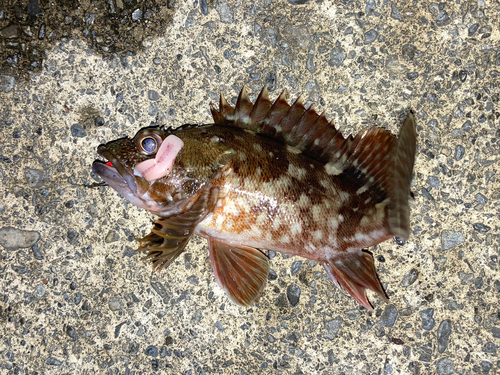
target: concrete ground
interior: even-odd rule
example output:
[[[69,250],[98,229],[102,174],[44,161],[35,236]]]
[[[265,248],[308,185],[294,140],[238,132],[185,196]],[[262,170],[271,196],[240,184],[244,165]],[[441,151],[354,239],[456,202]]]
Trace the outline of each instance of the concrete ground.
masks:
[[[399,0],[265,1],[202,0],[172,3],[165,32],[145,37],[133,52],[105,53],[89,43],[93,24],[87,19],[87,33],[62,35],[47,51],[40,68],[25,77],[2,71],[0,93],[0,374],[258,374],[500,374],[500,326],[499,221],[500,185],[499,181],[500,11],[499,1],[445,1],[438,3]],[[208,260],[207,241],[194,237],[184,254],[166,271],[156,273],[134,253],[134,237],[148,233],[153,216],[130,205],[109,188],[88,189],[82,185],[95,182],[90,170],[98,145],[154,123],[173,125],[211,122],[208,105],[217,102],[220,91],[233,102],[244,83],[255,96],[266,83],[273,99],[285,88],[291,100],[302,93],[348,134],[369,125],[381,125],[396,133],[405,113],[412,107],[418,117],[418,145],[413,188],[415,196],[411,219],[413,235],[406,244],[389,241],[372,248],[379,276],[390,298],[389,305],[370,294],[375,310],[369,313],[329,281],[319,263],[277,255],[271,259],[270,280],[259,303],[247,309],[232,304],[216,284]],[[136,30],[150,27],[146,17],[134,11]]]

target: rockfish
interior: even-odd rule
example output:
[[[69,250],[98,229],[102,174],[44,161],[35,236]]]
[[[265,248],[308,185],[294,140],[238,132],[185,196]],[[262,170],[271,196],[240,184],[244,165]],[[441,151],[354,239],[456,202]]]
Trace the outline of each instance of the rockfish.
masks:
[[[272,104],[264,87],[253,105],[244,87],[233,109],[221,93],[219,111],[211,107],[214,123],[206,125],[184,125],[177,128],[149,127],[142,129],[132,138],[123,138],[99,146],[97,152],[108,161],[93,162],[93,172],[130,202],[159,216],[150,234],[139,240],[138,252],[144,252],[156,271],[165,268],[182,253],[193,234],[207,238],[211,265],[217,281],[231,300],[240,305],[249,305],[258,300],[264,288],[269,270],[268,249],[320,262],[335,285],[343,288],[367,309],[372,309],[365,290],[371,290],[387,301],[387,296],[378,279],[372,255],[365,249],[395,236],[405,239],[409,238],[410,188],[416,148],[416,131],[414,114],[410,111],[403,123],[398,138],[381,127],[370,127],[345,138],[325,116],[316,112],[314,105],[306,109],[301,97],[289,106],[284,91]]]

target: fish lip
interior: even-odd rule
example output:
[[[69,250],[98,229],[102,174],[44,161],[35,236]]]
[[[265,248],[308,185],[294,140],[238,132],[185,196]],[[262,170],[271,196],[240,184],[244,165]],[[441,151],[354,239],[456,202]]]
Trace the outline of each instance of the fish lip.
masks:
[[[125,183],[131,193],[136,194],[137,192],[137,184],[135,180],[135,176],[130,172],[124,166],[113,153],[108,150],[105,145],[100,145],[98,148],[97,153],[113,165],[111,166],[100,160],[95,160],[92,166],[92,171],[101,177],[109,185],[117,184],[123,186]]]

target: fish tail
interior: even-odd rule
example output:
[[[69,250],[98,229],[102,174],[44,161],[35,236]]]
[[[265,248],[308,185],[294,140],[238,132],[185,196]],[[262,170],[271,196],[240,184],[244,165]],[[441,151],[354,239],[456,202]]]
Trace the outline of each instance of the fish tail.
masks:
[[[416,127],[414,114],[410,111],[403,124],[396,142],[394,142],[392,151],[393,155],[393,161],[391,170],[392,180],[387,186],[387,192],[390,199],[388,206],[388,222],[389,230],[392,235],[408,239],[410,231],[410,187],[415,159],[416,145]]]

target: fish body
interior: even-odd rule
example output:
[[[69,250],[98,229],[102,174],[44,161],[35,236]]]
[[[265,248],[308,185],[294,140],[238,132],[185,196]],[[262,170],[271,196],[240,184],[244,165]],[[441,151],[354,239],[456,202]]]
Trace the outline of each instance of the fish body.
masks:
[[[271,104],[265,87],[253,105],[243,88],[234,110],[221,95],[220,110],[212,109],[215,124],[201,125],[185,125],[176,129],[144,128],[133,139],[125,138],[100,146],[98,151],[108,162],[95,161],[92,169],[124,197],[159,216],[151,233],[139,241],[139,251],[146,253],[156,269],[165,268],[181,253],[194,233],[208,239],[211,264],[218,283],[234,302],[244,305],[257,301],[264,288],[270,263],[262,250],[272,250],[321,262],[333,282],[347,291],[366,308],[372,308],[365,294],[368,288],[386,300],[386,295],[377,277],[372,255],[363,249],[373,246],[394,236],[408,238],[410,185],[416,148],[416,135],[414,118],[412,112],[405,119],[398,138],[382,128],[371,127],[345,139],[323,115],[318,115],[313,107],[305,109],[300,98],[290,107],[283,94]],[[145,151],[142,143],[155,139],[158,147],[170,134],[179,137],[183,145],[165,176],[148,182],[138,171],[137,165],[155,156],[154,152]]]

